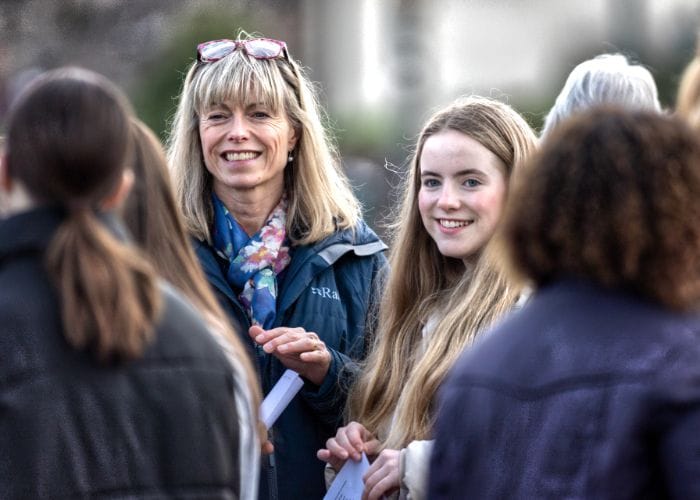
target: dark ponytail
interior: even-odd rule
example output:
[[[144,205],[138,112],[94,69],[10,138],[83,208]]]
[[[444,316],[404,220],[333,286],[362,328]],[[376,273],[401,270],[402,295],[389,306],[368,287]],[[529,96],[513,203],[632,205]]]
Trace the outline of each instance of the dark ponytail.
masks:
[[[159,296],[152,268],[130,248],[119,242],[104,226],[91,210],[74,210],[58,229],[47,251],[46,258],[47,268],[59,292],[66,339],[76,349],[90,348],[102,359],[132,359],[141,355],[145,346],[153,334],[153,322],[158,310]]]
[[[117,238],[97,216],[97,207],[118,188],[130,150],[130,109],[121,92],[104,78],[89,71],[72,68],[49,72],[32,85],[13,108],[8,127],[8,169],[11,176],[20,180],[36,202],[62,206],[67,215],[53,237],[46,252],[47,270],[58,291],[66,340],[75,348],[92,350],[101,360],[132,359],[141,355],[153,333],[160,305],[155,271],[138,253]]]

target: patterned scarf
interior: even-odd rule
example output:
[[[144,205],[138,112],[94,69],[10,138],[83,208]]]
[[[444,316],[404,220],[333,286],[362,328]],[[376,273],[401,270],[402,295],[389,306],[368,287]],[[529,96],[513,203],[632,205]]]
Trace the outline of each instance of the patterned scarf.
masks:
[[[277,276],[290,262],[289,246],[285,230],[287,202],[285,195],[273,210],[264,226],[250,238],[217,196],[212,194],[214,213],[213,241],[218,253],[230,262],[226,277],[229,284],[236,290],[242,290],[238,297],[245,309],[252,324],[268,329],[272,327],[276,314],[277,286]]]

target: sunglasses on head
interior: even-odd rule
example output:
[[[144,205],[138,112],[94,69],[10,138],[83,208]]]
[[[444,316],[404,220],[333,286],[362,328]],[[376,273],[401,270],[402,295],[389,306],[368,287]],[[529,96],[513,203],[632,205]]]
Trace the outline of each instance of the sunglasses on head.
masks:
[[[265,38],[253,38],[244,40],[236,40],[224,39],[211,41],[200,43],[197,47],[197,59],[201,62],[208,63],[217,61],[225,57],[240,48],[249,56],[254,58],[263,60],[272,59],[283,57],[289,61],[286,43],[283,41]]]

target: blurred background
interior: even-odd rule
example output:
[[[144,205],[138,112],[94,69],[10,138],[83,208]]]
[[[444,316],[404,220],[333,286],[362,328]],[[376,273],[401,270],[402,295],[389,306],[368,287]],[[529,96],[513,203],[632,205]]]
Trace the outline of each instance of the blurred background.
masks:
[[[700,19],[700,0],[210,0],[188,1],[158,0],[0,0],[0,124],[14,95],[39,71],[67,64],[81,65],[105,74],[129,93],[138,115],[165,139],[185,69],[193,61],[197,42],[234,36],[239,29],[287,41],[291,55],[302,62],[319,88],[330,126],[341,152],[343,164],[365,208],[366,219],[379,233],[395,201],[391,191],[406,168],[406,160],[423,121],[437,108],[466,93],[497,97],[516,107],[537,131],[569,73],[577,63],[600,53],[620,52],[649,68],[657,81],[663,106],[672,109],[682,69],[693,58]]]

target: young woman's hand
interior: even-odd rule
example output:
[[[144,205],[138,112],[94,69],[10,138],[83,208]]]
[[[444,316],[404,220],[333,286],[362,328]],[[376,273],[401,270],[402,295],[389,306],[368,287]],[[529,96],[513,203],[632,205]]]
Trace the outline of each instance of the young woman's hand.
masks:
[[[271,441],[267,440],[261,444],[261,454],[264,455],[268,455],[274,452],[274,447]]]
[[[323,341],[313,332],[308,332],[301,328],[280,327],[266,330],[257,325],[249,327],[249,336],[267,353],[277,357],[284,366],[295,371],[314,384],[320,386],[329,370],[331,359],[331,355]]]
[[[365,486],[361,500],[377,500],[399,489],[400,485],[399,465],[400,461],[400,450],[384,449],[379,454],[363,477]]]
[[[317,455],[319,459],[328,463],[337,471],[341,469],[347,459],[351,459],[355,461],[359,461],[363,452],[370,456],[376,455],[380,442],[361,424],[353,421],[347,425],[338,429],[335,437],[328,439],[326,443],[326,448],[318,450]]]

